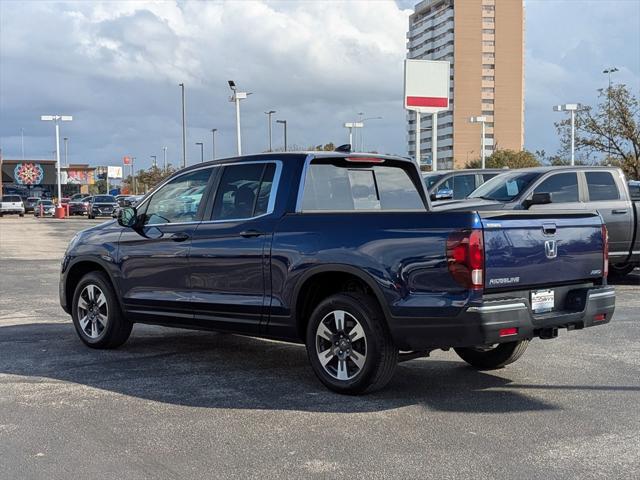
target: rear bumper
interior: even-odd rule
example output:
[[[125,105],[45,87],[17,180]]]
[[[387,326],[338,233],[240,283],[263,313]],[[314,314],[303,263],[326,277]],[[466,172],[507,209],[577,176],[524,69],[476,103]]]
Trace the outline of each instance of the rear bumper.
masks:
[[[389,321],[395,344],[402,350],[412,350],[416,351],[434,348],[461,347],[508,342],[536,337],[545,338],[554,338],[560,328],[572,330],[609,323],[615,310],[615,291],[613,287],[582,287],[576,288],[566,287],[562,290],[562,307],[546,314],[532,314],[528,292],[517,292],[507,295],[497,295],[485,296],[481,302],[466,307],[458,316],[451,318],[394,318]],[[508,328],[510,335],[503,336]]]

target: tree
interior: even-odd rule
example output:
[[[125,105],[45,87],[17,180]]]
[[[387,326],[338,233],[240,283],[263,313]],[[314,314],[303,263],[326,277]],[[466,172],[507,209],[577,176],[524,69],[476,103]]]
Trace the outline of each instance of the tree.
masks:
[[[102,179],[97,179],[93,185],[89,185],[89,192],[91,195],[104,194],[106,191],[106,180]]]
[[[167,169],[168,170],[161,169],[156,166],[152,166],[146,170],[140,169],[133,179],[130,175],[123,180],[123,187],[127,189],[130,192],[146,192],[156,186],[171,175],[177,171],[170,164]]]
[[[599,90],[598,102],[595,107],[585,106],[576,112],[575,119],[575,146],[576,152],[582,152],[588,156],[592,154],[601,154],[604,158],[604,162],[621,167],[628,177],[636,179],[640,178],[640,101],[625,85],[621,84]],[[570,148],[570,136],[571,132],[570,118],[554,123],[561,138],[561,151],[565,157]]]
[[[540,166],[541,164],[534,154],[526,150],[520,151],[506,149],[504,150],[495,150],[486,160],[486,168],[502,168],[506,167],[511,168],[523,168]],[[465,168],[481,168],[481,159],[477,159],[467,163]]]

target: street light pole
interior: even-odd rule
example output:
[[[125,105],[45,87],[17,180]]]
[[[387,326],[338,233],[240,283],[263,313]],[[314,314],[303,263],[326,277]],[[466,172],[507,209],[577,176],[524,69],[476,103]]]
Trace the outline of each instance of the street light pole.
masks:
[[[53,121],[55,124],[56,150],[57,181],[58,201],[58,208],[62,208],[61,200],[62,196],[61,191],[61,177],[60,154],[60,149],[59,122],[62,121],[72,121],[74,117],[65,115],[42,115],[41,118],[42,121]]]
[[[570,112],[571,140],[571,157],[570,164],[572,167],[575,163],[575,112],[580,109],[580,104],[574,103],[576,104],[566,104],[554,106],[552,110],[560,112],[565,111]]]
[[[241,138],[240,113],[240,100],[246,99],[250,93],[237,91],[237,87],[233,79],[228,81],[229,86],[233,93],[230,98],[230,102],[234,102],[236,109],[236,119],[237,141],[237,152],[238,156],[242,155]]]
[[[163,166],[165,173],[168,169],[167,160],[167,147],[165,146],[161,148],[163,148]]]
[[[364,126],[366,121],[371,120],[378,120],[384,118],[381,116],[377,116],[375,117],[368,117],[360,120],[360,123],[362,123],[362,125],[360,133],[360,151],[364,152],[365,148],[364,147]]]
[[[150,157],[152,160],[152,166],[153,168],[157,168],[157,156],[155,155],[151,155]]]
[[[608,132],[608,157],[611,158],[611,136],[612,132],[611,127],[611,93],[612,83],[611,74],[619,71],[619,69],[615,67],[610,67],[602,71],[603,73],[608,74],[608,88],[607,92],[608,104],[607,118],[608,128],[607,126]]]
[[[64,141],[65,153],[65,166],[67,167],[69,166],[68,159],[68,142],[69,138],[68,137],[64,137]]]
[[[201,154],[201,163],[205,162],[204,161],[203,144],[203,142],[196,142],[195,144],[199,146],[200,146]]]
[[[356,147],[353,143],[355,140],[357,143],[357,130],[358,128],[362,129],[364,123],[358,122],[348,122],[344,123],[344,127],[349,130],[349,143],[351,147],[352,152],[358,151]],[[354,136],[354,129],[356,134]]]
[[[276,120],[277,123],[283,124],[284,130],[284,150],[286,153],[287,149],[287,121],[285,120]]]
[[[476,116],[469,119],[470,123],[481,123],[481,168],[485,170],[486,166],[485,139],[486,135],[485,134],[485,124],[487,120],[487,116]]]
[[[186,150],[186,118],[185,95],[185,84],[180,82],[179,86],[181,87],[182,109],[182,154],[183,152],[182,159],[182,168],[185,168],[187,163]]]
[[[215,135],[217,131],[215,128],[211,130],[212,134],[212,160],[215,160],[216,156],[215,141]]]
[[[135,176],[134,163],[136,157],[131,156],[131,174],[133,187],[134,191],[134,195],[137,195],[137,184]]]
[[[269,147],[268,151],[272,153],[272,117],[271,119],[272,115],[273,114],[277,112],[273,110],[269,110],[271,111],[264,112],[268,117],[268,131]]]

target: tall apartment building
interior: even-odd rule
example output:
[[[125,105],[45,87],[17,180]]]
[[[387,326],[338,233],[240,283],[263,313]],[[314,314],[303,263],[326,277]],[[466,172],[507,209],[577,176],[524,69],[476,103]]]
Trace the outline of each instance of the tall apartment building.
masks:
[[[469,117],[482,115],[487,117],[485,146],[486,156],[490,155],[495,148],[521,150],[524,142],[524,8],[522,0],[424,0],[417,4],[409,22],[407,59],[446,60],[451,61],[450,110],[438,114],[438,169],[462,168],[468,161],[480,158],[481,142],[480,124],[469,123]],[[431,157],[431,115],[422,115],[421,120],[421,155],[423,159]],[[411,111],[408,115],[408,149],[410,157],[415,155],[415,114]]]

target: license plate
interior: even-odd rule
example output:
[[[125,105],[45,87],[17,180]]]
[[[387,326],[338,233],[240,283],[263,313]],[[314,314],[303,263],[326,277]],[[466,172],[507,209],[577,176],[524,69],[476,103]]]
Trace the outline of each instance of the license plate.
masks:
[[[531,308],[534,313],[543,313],[552,311],[554,308],[554,291],[549,289],[550,290],[540,290],[531,292]]]

